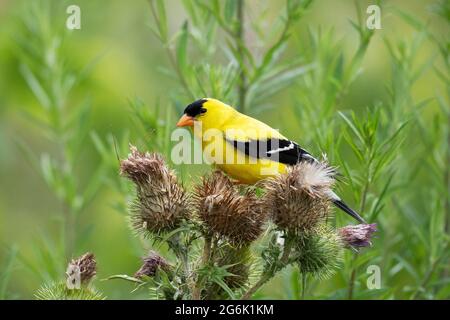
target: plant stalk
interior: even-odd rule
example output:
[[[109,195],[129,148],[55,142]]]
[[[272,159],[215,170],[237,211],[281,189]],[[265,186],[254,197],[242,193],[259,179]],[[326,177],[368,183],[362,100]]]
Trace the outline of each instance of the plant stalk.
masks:
[[[356,279],[357,270],[356,261],[358,257],[358,252],[353,253],[352,264],[352,269],[349,282],[348,293],[348,300],[352,300],[353,299],[355,283]],[[364,187],[361,199],[360,209],[360,213],[364,211],[366,205],[366,201],[369,188],[369,177],[367,177]],[[369,171],[370,163],[369,161],[368,168],[368,173]]]
[[[213,237],[209,234],[205,236],[205,238],[203,252],[200,265],[205,266],[209,261],[211,254],[212,238]],[[201,278],[197,278],[197,279],[193,292],[192,296],[193,300],[200,300],[201,298],[202,280]]]
[[[244,0],[238,0],[236,12],[236,18],[237,24],[236,33],[235,37],[237,50],[241,59],[242,63],[245,63],[244,45],[244,25],[245,21],[244,12]],[[247,79],[245,73],[244,68],[241,68],[239,76],[238,95],[238,110],[241,112],[245,112],[246,107],[247,85]]]
[[[289,259],[292,248],[292,241],[289,241],[289,238],[287,238],[285,244],[282,255],[280,260],[280,264],[272,267],[268,270],[264,271],[261,277],[258,282],[249,289],[246,292],[241,298],[241,300],[249,300],[257,290],[261,287],[268,281],[280,270],[287,266],[289,262]]]

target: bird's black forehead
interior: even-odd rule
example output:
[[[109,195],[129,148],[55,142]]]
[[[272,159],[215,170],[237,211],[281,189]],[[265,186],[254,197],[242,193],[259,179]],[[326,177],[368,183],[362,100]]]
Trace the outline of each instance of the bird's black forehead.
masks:
[[[194,117],[204,112],[203,104],[208,100],[206,99],[199,99],[192,103],[187,106],[184,111],[184,114]]]

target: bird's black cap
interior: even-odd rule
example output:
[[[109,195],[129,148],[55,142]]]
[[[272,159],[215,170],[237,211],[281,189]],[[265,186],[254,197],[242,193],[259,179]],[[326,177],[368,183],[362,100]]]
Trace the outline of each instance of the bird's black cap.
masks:
[[[206,110],[207,109],[203,108],[203,104],[208,100],[206,99],[200,99],[190,104],[185,108],[184,113],[185,114],[189,116],[194,117],[198,116],[198,115],[206,112]]]

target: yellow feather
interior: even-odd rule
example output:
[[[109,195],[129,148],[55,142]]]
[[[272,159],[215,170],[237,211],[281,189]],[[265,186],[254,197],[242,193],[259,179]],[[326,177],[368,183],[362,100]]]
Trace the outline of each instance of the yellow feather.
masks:
[[[206,113],[200,115],[196,120],[201,123],[201,136],[203,149],[207,155],[212,152],[214,159],[213,163],[220,169],[235,179],[242,183],[252,184],[262,179],[285,172],[286,166],[283,164],[265,159],[261,159],[249,158],[248,156],[236,149],[224,139],[239,141],[244,142],[251,140],[266,140],[272,138],[287,139],[277,131],[266,124],[260,121],[238,112],[237,110],[215,99],[208,98],[203,106],[207,109]],[[221,143],[217,144],[213,139],[208,140],[208,130],[217,130],[221,132],[223,137]],[[221,146],[222,150],[213,149]]]

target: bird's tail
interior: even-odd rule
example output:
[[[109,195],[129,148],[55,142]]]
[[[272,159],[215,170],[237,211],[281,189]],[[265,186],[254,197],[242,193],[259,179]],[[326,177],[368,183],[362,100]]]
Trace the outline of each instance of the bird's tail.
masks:
[[[365,220],[355,211],[352,209],[340,199],[332,199],[333,202],[337,207],[345,212],[357,220],[361,223],[366,224]]]

